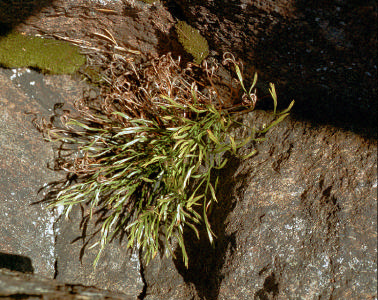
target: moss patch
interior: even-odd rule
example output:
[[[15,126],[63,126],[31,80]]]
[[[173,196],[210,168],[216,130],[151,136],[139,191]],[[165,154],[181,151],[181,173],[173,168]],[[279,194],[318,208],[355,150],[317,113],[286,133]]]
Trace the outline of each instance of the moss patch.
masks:
[[[158,0],[139,0],[148,4],[153,4],[154,2],[158,2]]]
[[[194,62],[200,64],[209,54],[209,49],[207,41],[199,32],[198,30],[192,27],[183,21],[179,21],[176,25],[176,29],[180,43],[183,45],[184,49],[194,57]]]
[[[38,69],[45,73],[56,74],[71,74],[77,71],[86,61],[85,56],[80,53],[78,48],[67,42],[50,39],[46,39],[38,37],[28,36],[13,32],[4,37],[0,37],[0,65],[8,68],[29,67]]]

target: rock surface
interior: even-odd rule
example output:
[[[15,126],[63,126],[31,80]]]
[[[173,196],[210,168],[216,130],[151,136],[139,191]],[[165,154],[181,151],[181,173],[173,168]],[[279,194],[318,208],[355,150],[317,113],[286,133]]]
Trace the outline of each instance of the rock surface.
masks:
[[[55,279],[64,282],[77,283],[94,286],[103,289],[114,291],[119,291],[128,296],[135,298],[143,292],[144,284],[141,274],[138,251],[131,252],[126,250],[126,245],[117,241],[110,243],[104,250],[95,269],[93,263],[98,253],[98,246],[91,249],[90,246],[98,241],[99,236],[90,236],[95,230],[92,221],[84,227],[78,226],[83,224],[82,211],[78,206],[70,214],[70,219],[61,218],[55,225],[59,232],[56,237],[55,249],[56,255],[56,274]]]
[[[46,208],[46,203],[38,202],[44,199],[44,187],[63,178],[63,174],[53,170],[54,157],[53,145],[45,142],[33,123],[34,118],[43,116],[48,119],[55,114],[61,114],[68,109],[72,109],[72,103],[86,91],[91,88],[69,76],[47,76],[28,69],[15,69],[9,70],[0,68],[0,145],[1,149],[0,156],[0,220],[0,267],[18,271],[35,273],[51,279],[55,278],[73,284],[95,285],[99,288],[123,292],[127,295],[135,297],[141,293],[144,285],[140,275],[138,256],[126,254],[123,246],[113,243],[107,248],[95,271],[92,264],[98,249],[86,250],[85,255],[81,253],[83,244],[81,225],[82,220],[79,209],[71,214],[71,220],[59,219],[61,211],[52,211]]]
[[[113,293],[101,290],[97,288],[88,286],[69,284],[49,279],[44,278],[40,276],[11,271],[4,269],[0,269],[0,299],[27,299],[31,300],[35,299],[54,300],[72,300],[76,299],[85,300],[100,300],[104,299],[125,300],[132,300],[137,299],[134,297],[128,297],[119,293]]]
[[[295,97],[294,115],[267,135],[267,141],[256,146],[260,153],[244,163],[233,158],[221,175],[223,179],[218,195],[219,202],[210,219],[217,238],[214,246],[207,244],[205,232],[200,242],[188,231],[186,241],[190,262],[189,269],[184,268],[178,251],[177,259],[157,258],[147,266],[139,263],[139,254],[126,252],[123,244],[112,243],[104,253],[96,270],[91,266],[98,249],[89,249],[90,244],[81,226],[82,218],[80,207],[73,212],[69,221],[59,217],[60,213],[44,209],[44,203],[30,205],[44,197],[37,191],[46,184],[58,180],[63,176],[47,168],[54,158],[52,146],[44,142],[33,125],[34,114],[24,114],[25,111],[50,117],[55,108],[61,113],[60,103],[66,102],[66,109],[87,88],[68,76],[44,76],[25,69],[16,71],[0,69],[0,221],[0,267],[57,279],[69,285],[58,285],[60,290],[71,291],[70,284],[84,284],[125,293],[119,297],[150,299],[377,299],[377,240],[377,149],[376,136],[376,74],[375,31],[370,28],[377,18],[372,1],[347,3],[343,1],[326,2],[262,1],[167,1],[172,17],[161,4],[149,5],[136,1],[115,1],[103,7],[99,1],[58,0],[51,6],[42,1],[31,18],[21,17],[25,24],[11,24],[28,33],[46,33],[89,42],[93,41],[95,32],[107,35],[106,28],[122,46],[152,56],[157,56],[172,47],[179,51],[172,27],[175,17],[185,19],[201,31],[217,55],[230,50],[244,60],[246,75],[258,69],[261,79],[278,82],[278,94],[283,103]],[[0,294],[21,281],[34,282],[35,278],[2,271],[0,275]],[[261,124],[267,121],[267,115],[256,110],[245,122]],[[96,41],[101,49],[105,47],[97,36]],[[54,289],[55,283],[42,281]],[[262,107],[266,107],[264,99],[260,99]],[[342,127],[331,127],[328,122]]]
[[[314,127],[309,124],[288,119],[267,135],[267,141],[257,145],[258,154],[245,162],[234,161],[222,172],[223,178],[218,196],[219,204],[210,219],[217,238],[214,248],[206,242],[206,237],[200,242],[189,231],[186,237],[189,256],[189,269],[184,268],[179,258],[173,263],[165,259],[156,261],[145,268],[144,275],[148,286],[146,299],[174,299],[177,293],[184,299],[377,299],[377,235],[377,144],[352,133],[348,133],[331,127]],[[266,114],[257,111],[243,121],[258,124],[266,121]]]
[[[10,70],[0,69],[0,147],[0,206],[0,220],[6,220],[0,223],[0,267],[23,272],[30,272],[74,284],[95,285],[100,288],[123,292],[127,295],[137,297],[145,287],[140,273],[139,254],[126,252],[125,246],[113,242],[104,252],[95,270],[92,264],[98,248],[90,249],[81,227],[82,219],[79,208],[71,214],[70,220],[59,218],[61,211],[54,212],[47,210],[45,203],[36,203],[44,198],[44,187],[61,179],[64,175],[49,169],[48,164],[53,169],[55,154],[51,145],[43,141],[42,135],[37,131],[33,123],[34,116],[50,118],[54,114],[63,114],[64,110],[71,109],[73,101],[89,90],[93,93],[91,88],[68,76],[45,76],[28,69]],[[32,34],[49,34],[72,40],[77,39],[89,46],[94,39],[95,46],[102,50],[107,47],[95,33],[116,36],[120,46],[139,51],[145,55],[158,56],[161,50],[160,44],[165,34],[169,32],[173,20],[169,13],[161,7],[154,10],[152,6],[140,3],[124,5],[119,1],[112,1],[105,6],[101,1],[67,1],[63,0],[50,3],[36,1],[28,13],[17,19],[13,12],[22,10],[21,4],[14,0],[12,11],[1,6],[1,15],[6,14],[7,30],[15,28],[22,32]]]
[[[276,83],[282,103],[288,103],[293,99],[297,100],[292,114],[299,118],[322,124],[330,124],[377,138],[377,127],[376,122],[378,114],[377,85],[377,28],[378,18],[376,1],[294,1],[290,0],[264,1],[239,0],[231,1],[174,0],[171,11],[199,30],[208,40],[210,48],[214,54],[221,56],[226,52],[231,52],[245,63],[245,76],[252,76],[256,70],[262,80]]]
[[[54,223],[57,217],[56,213],[44,209],[42,204],[34,204],[42,197],[37,193],[44,185],[56,179],[59,175],[48,169],[47,165],[52,162],[54,156],[51,146],[44,142],[41,135],[34,126],[32,121],[36,115],[51,116],[55,104],[64,102],[66,98],[73,98],[79,94],[78,85],[73,85],[67,76],[59,77],[46,77],[28,69],[16,69],[10,70],[0,69],[0,127],[1,131],[0,140],[0,203],[1,207],[0,214],[0,251],[4,253],[22,255],[29,258],[34,271],[39,274],[53,279],[54,274],[55,250],[54,246],[55,240]]]
[[[164,259],[157,260],[143,270],[147,285],[147,299],[175,299],[176,294],[185,299],[376,299],[377,203],[377,159],[376,128],[377,110],[376,85],[377,80],[376,47],[376,6],[373,1],[355,2],[338,1],[332,2],[272,1],[186,1],[176,0],[170,11],[195,27],[207,38],[214,55],[220,55],[229,50],[245,62],[245,76],[257,70],[261,78],[278,83],[279,102],[284,103],[294,98],[296,102],[292,114],[296,119],[287,120],[270,133],[266,142],[258,146],[259,154],[247,162],[234,161],[224,172],[224,183],[219,193],[220,205],[211,218],[218,238],[214,247],[188,233],[187,238],[191,263],[187,271],[179,258],[173,263]],[[267,120],[256,112],[257,119],[249,119],[253,123]],[[338,125],[340,129],[325,124]]]

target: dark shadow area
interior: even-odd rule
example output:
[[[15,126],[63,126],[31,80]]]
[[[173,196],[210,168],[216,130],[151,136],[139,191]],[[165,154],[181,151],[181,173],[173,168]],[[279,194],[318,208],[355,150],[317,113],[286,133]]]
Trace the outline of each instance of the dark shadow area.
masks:
[[[159,55],[166,55],[167,53],[171,53],[172,57],[175,59],[181,58],[181,63],[182,61],[184,65],[185,64],[193,61],[193,58],[191,54],[187,53],[181,44],[178,40],[178,36],[174,26],[170,29],[170,30],[169,34],[162,33],[161,31],[156,31],[156,35],[160,38],[158,38],[158,43],[157,48]]]
[[[274,273],[271,273],[265,280],[263,286],[263,288],[257,291],[255,295],[254,300],[263,300],[276,299],[276,298],[279,294],[279,286]]]
[[[186,18],[185,14],[182,8],[178,2],[180,2],[181,1],[169,0],[163,0],[162,2],[164,5],[172,15],[173,16],[181,20],[185,20]]]
[[[219,179],[217,194],[218,203],[215,204],[209,217],[209,221],[216,236],[213,244],[210,244],[206,230],[199,226],[200,232],[200,239],[197,238],[193,231],[189,228],[184,229],[184,239],[189,261],[189,265],[186,269],[182,258],[181,249],[176,249],[174,262],[177,269],[186,283],[193,283],[200,299],[214,300],[218,299],[220,286],[224,276],[222,272],[227,263],[225,260],[226,254],[231,257],[236,247],[236,238],[234,233],[227,233],[226,228],[227,224],[226,219],[228,215],[232,212],[236,204],[237,196],[242,194],[242,190],[236,188],[235,182],[243,182],[247,178],[246,174],[240,174],[236,177],[233,176],[240,163],[239,159],[230,156],[229,160],[224,169],[218,171]],[[237,186],[244,186],[242,184]]]
[[[4,268],[8,269],[12,271],[16,271],[24,273],[34,273],[34,268],[33,268],[31,259],[29,257],[25,256],[0,252],[0,269]]]
[[[196,27],[208,39],[209,46],[220,60],[224,52],[232,52],[236,57],[244,62],[244,76],[252,78],[256,70],[265,88],[258,91],[259,100],[257,108],[272,109],[266,86],[268,82],[275,82],[278,96],[279,107],[284,108],[294,99],[296,101],[291,114],[298,120],[309,121],[315,125],[332,125],[345,130],[352,131],[368,138],[377,138],[377,116],[378,108],[377,85],[377,35],[378,27],[377,2],[372,0],[356,1],[310,1],[298,0],[292,2],[294,7],[290,7],[285,1],[262,1],[243,6],[238,1],[210,3],[199,1],[191,1],[190,6],[184,1],[168,1],[167,7],[172,14]]]
[[[53,5],[54,1],[50,0],[0,0],[0,37],[6,34],[19,24],[23,22],[28,18],[36,14],[41,11],[45,7]]]
[[[258,37],[258,43],[255,49],[256,67],[260,72],[264,80],[276,82],[281,105],[285,106],[293,99],[297,100],[291,114],[298,119],[308,120],[316,124],[327,124],[353,131],[367,137],[377,138],[377,21],[377,7],[370,1],[352,2],[341,5],[335,1],[297,1],[295,19],[282,20],[272,27],[269,35],[262,31]]]

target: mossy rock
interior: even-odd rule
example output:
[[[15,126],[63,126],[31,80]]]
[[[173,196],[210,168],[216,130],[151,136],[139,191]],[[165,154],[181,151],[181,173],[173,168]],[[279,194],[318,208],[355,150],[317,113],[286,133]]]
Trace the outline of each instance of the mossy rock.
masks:
[[[81,66],[85,64],[86,60],[85,56],[80,53],[78,47],[74,46],[68,42],[25,35],[13,32],[4,37],[0,37],[0,65],[4,67],[10,68],[29,67],[37,69],[45,73],[54,74],[74,74]]]
[[[176,31],[178,35],[179,42],[183,45],[184,49],[194,57],[194,62],[200,64],[209,54],[209,49],[207,41],[199,32],[198,30],[189,25],[183,21],[179,21],[176,25]]]

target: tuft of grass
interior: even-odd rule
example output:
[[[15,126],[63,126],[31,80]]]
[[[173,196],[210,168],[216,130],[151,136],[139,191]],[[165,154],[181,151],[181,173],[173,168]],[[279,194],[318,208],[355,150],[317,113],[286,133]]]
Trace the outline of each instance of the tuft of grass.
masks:
[[[257,80],[257,75],[248,90],[245,86],[241,69],[233,58],[225,59],[225,63],[230,63],[242,93],[242,101],[232,106],[224,105],[214,83],[214,73],[205,66],[202,70],[206,76],[205,82],[198,82],[192,75],[201,71],[183,67],[169,56],[164,56],[142,67],[130,64],[129,72],[119,66],[126,64],[110,64],[102,96],[96,104],[83,98],[76,104],[81,116],[68,120],[63,128],[51,127],[47,130],[48,140],[75,145],[74,155],[61,166],[76,181],[65,185],[50,204],[50,208],[63,205],[67,217],[75,204],[89,207],[89,217],[97,217],[100,228],[100,238],[95,245],[99,246],[99,253],[94,263],[96,264],[106,244],[126,234],[128,248],[142,247],[146,264],[159,253],[174,254],[171,248],[172,240],[177,241],[182,253],[184,263],[188,267],[188,259],[184,239],[184,228],[191,228],[199,239],[199,227],[205,226],[210,243],[215,237],[208,219],[213,206],[217,204],[217,187],[221,180],[214,171],[223,168],[227,162],[224,153],[228,152],[240,157],[238,150],[246,145],[264,140],[263,134],[281,121],[287,116],[292,105],[282,112],[277,112],[277,100],[274,85],[270,85],[274,104],[273,121],[260,130],[251,125],[249,129],[250,135],[243,137],[238,136],[232,128],[242,126],[236,119],[239,115],[253,110],[257,97],[253,89]],[[253,150],[240,158],[245,159],[252,157],[257,152]]]
[[[209,54],[209,48],[207,40],[200,34],[198,30],[189,25],[183,21],[178,21],[175,26],[179,41],[183,46],[186,51],[193,56],[195,63],[200,64]]]
[[[85,56],[80,53],[78,48],[67,42],[50,39],[46,39],[39,37],[22,35],[18,33],[13,32],[5,36],[0,38],[0,65],[10,68],[29,67],[35,68],[40,70],[43,72],[53,74],[71,74],[76,72],[86,61]]]

